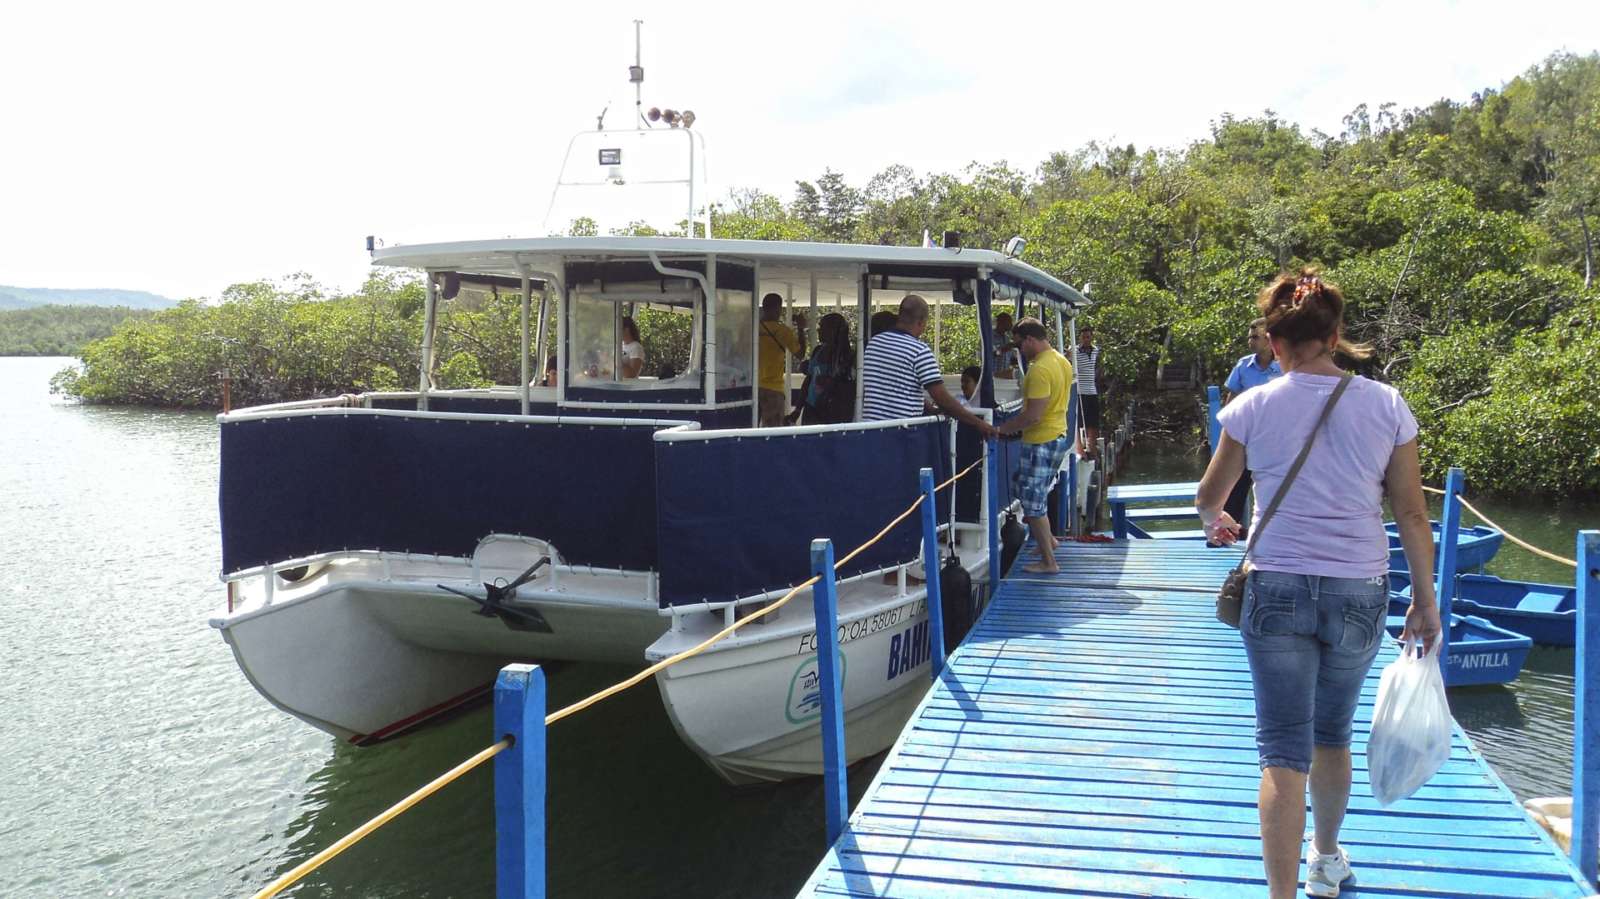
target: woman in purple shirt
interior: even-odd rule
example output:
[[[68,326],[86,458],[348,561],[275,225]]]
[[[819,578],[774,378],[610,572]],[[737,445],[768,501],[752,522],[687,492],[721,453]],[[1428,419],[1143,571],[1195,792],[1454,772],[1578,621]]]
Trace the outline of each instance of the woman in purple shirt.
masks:
[[[1334,897],[1351,874],[1348,856],[1337,843],[1351,788],[1351,727],[1360,689],[1383,637],[1387,602],[1388,547],[1380,504],[1387,491],[1411,572],[1432,571],[1432,533],[1421,488],[1415,418],[1393,387],[1355,376],[1314,441],[1306,462],[1252,552],[1240,628],[1253,677],[1261,777],[1258,799],[1264,861],[1271,897],[1282,899],[1296,895],[1308,780],[1314,823],[1305,891],[1312,896]],[[1197,493],[1197,507],[1208,539],[1227,544],[1237,540],[1238,523],[1221,509],[1230,487],[1247,466],[1256,477],[1257,521],[1300,452],[1344,372],[1333,361],[1333,351],[1363,359],[1370,351],[1342,341],[1343,296],[1312,269],[1281,276],[1261,293],[1257,303],[1285,376],[1241,394],[1221,412],[1222,436]],[[1414,600],[1406,616],[1405,633],[1431,646],[1441,627],[1431,578],[1414,578]]]

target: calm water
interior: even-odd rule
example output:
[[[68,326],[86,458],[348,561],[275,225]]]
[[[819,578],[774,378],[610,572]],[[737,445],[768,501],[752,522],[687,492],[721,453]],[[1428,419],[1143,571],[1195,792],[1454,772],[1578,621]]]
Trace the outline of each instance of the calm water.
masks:
[[[1510,685],[1451,689],[1448,696],[1457,721],[1470,735],[1504,781],[1519,798],[1570,794],[1572,760],[1573,650],[1535,646],[1520,677]],[[1479,498],[1473,491],[1469,473],[1465,496],[1498,524],[1530,543],[1565,557],[1574,558],[1576,530],[1600,527],[1600,504],[1553,501],[1520,502]],[[1198,480],[1204,469],[1205,458],[1184,448],[1162,445],[1136,446],[1120,477],[1127,483]],[[1571,584],[1574,569],[1536,556],[1507,541],[1486,568],[1486,573],[1519,580]],[[1435,519],[1440,515],[1440,498],[1430,496]],[[1463,524],[1479,524],[1470,513],[1463,513]]]
[[[357,751],[271,708],[244,680],[221,638],[206,623],[207,612],[221,603],[216,501],[217,431],[212,415],[70,406],[48,396],[47,378],[71,360],[0,358],[0,635],[0,894],[24,896],[246,896],[494,739],[486,707],[392,744]],[[820,780],[738,790],[727,787],[680,744],[648,683],[552,728],[548,850],[550,891],[557,896],[751,896],[793,894],[819,859],[824,846]],[[291,896],[493,896],[492,781],[487,765],[417,806],[306,880]],[[565,704],[632,673],[631,669],[573,665],[550,676],[551,704]],[[859,797],[877,767],[873,761],[852,770],[852,797]]]

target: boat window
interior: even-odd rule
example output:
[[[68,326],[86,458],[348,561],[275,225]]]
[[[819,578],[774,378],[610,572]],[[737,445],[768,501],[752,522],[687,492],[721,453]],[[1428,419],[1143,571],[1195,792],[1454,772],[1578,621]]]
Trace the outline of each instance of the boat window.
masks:
[[[567,367],[568,384],[573,387],[636,390],[700,388],[700,368],[694,335],[700,318],[699,289],[685,289],[663,294],[661,281],[645,284],[607,284],[602,292],[597,284],[573,287],[570,310]],[[643,350],[643,366],[625,366],[621,363],[631,356],[635,358]],[[638,368],[637,374],[629,377],[629,368]],[[633,346],[635,333],[641,346]]]
[[[750,291],[719,289],[717,293],[716,320],[717,344],[716,359],[716,388],[746,387],[751,386],[754,368],[754,326],[753,295]]]

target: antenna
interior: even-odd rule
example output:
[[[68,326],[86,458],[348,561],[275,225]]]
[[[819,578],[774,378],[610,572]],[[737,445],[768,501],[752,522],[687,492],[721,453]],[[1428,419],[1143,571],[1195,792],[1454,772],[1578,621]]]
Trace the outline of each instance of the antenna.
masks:
[[[596,131],[604,131],[604,119],[609,109],[609,105],[607,105],[597,117]]]
[[[644,70],[642,66],[642,52],[641,48],[642,40],[642,20],[634,19],[634,23],[636,27],[636,60],[634,65],[629,67],[629,80],[635,85],[636,93],[636,112],[637,120],[648,124],[644,117],[642,109],[642,83],[644,79]]]

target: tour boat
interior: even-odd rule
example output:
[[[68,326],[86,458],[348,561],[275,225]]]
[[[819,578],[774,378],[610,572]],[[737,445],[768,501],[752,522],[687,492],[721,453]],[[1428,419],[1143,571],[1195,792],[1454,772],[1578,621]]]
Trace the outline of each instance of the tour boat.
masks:
[[[1569,647],[1575,645],[1576,590],[1574,586],[1523,582],[1486,575],[1464,574],[1457,576],[1452,608],[1458,612],[1482,618],[1504,629],[1527,636],[1537,645]],[[1410,579],[1407,573],[1390,572],[1391,589],[1410,598]]]
[[[222,568],[228,602],[211,617],[249,681],[275,706],[358,745],[398,734],[489,690],[499,669],[510,662],[574,660],[642,665],[689,648],[809,578],[812,538],[832,538],[839,558],[865,543],[920,496],[919,470],[931,467],[940,482],[980,460],[982,467],[937,495],[942,560],[925,560],[914,516],[838,570],[838,633],[849,760],[887,749],[928,684],[931,652],[924,577],[960,567],[981,593],[992,579],[1000,510],[1011,510],[1017,444],[986,442],[941,416],[758,429],[756,367],[762,297],[776,292],[815,329],[821,313],[845,314],[860,373],[864,322],[915,292],[935,308],[928,335],[937,346],[944,309],[970,309],[977,322],[981,416],[999,422],[1020,408],[1015,381],[995,379],[993,313],[1038,314],[1064,350],[1083,293],[1020,259],[1021,238],[1001,250],[962,246],[953,232],[938,248],[717,239],[711,236],[703,142],[692,113],[645,113],[639,96],[634,128],[586,131],[573,138],[546,217],[547,229],[562,196],[580,193],[636,222],[651,190],[684,191],[688,204],[666,210],[685,236],[537,237],[389,246],[367,239],[374,265],[423,272],[426,294],[417,390],[331,397],[226,412],[219,417]],[[773,780],[822,771],[814,616],[809,592],[655,677],[668,715],[685,742],[731,782]],[[510,292],[520,295],[520,381],[488,389],[438,389],[435,344],[441,303]],[[644,371],[622,372],[624,316],[651,316],[671,335]],[[535,385],[548,353],[556,358],[555,383]],[[634,65],[629,78],[639,92],[644,70]],[[956,372],[945,383],[960,397]]]
[[[1009,508],[1017,448],[1003,441],[992,457],[976,433],[940,418],[755,429],[758,302],[769,291],[822,313],[838,307],[860,320],[914,292],[935,303],[975,305],[984,359],[993,358],[992,309],[1044,314],[1061,335],[1085,300],[1077,290],[1009,254],[977,248],[899,247],[663,237],[566,237],[498,240],[376,248],[374,264],[427,272],[419,390],[342,396],[231,411],[220,416],[222,567],[229,603],[211,618],[254,686],[279,708],[357,744],[391,736],[486,691],[503,664],[530,659],[643,663],[686,648],[808,578],[811,538],[831,537],[841,556],[868,539],[919,496],[918,471],[931,467],[941,480],[981,458],[998,476],[975,473],[938,495],[942,540],[977,584],[989,575],[990,483],[998,483],[997,508]],[[775,779],[821,771],[813,613],[808,595],[656,678],[667,711],[684,740],[731,781]],[[838,612],[850,759],[885,750],[927,686],[929,647],[920,535],[912,520],[842,569]],[[522,324],[523,383],[490,389],[436,390],[430,374],[438,305],[450,294],[519,289],[525,313],[540,308],[538,335]],[[691,338],[672,372],[623,380],[608,360],[621,358],[620,318],[648,310],[681,316]],[[551,336],[559,365],[555,386],[532,387],[528,374]],[[987,412],[1016,392],[985,370],[981,390]]]

